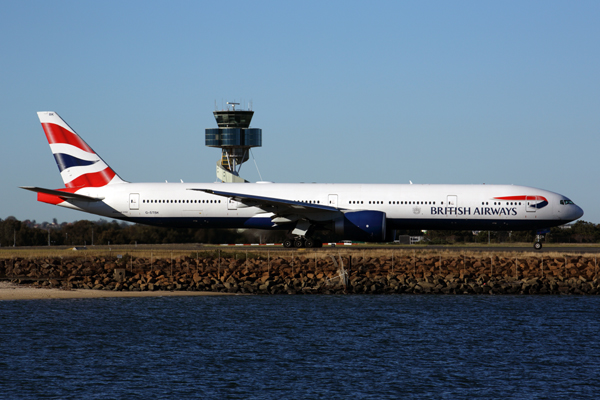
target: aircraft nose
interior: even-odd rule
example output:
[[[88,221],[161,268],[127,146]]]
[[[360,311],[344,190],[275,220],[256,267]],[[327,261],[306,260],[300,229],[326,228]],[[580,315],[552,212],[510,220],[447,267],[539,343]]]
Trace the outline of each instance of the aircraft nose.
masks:
[[[584,215],[584,211],[579,206],[575,205],[575,208],[573,212],[574,216],[573,218],[575,219],[579,219],[580,218]]]

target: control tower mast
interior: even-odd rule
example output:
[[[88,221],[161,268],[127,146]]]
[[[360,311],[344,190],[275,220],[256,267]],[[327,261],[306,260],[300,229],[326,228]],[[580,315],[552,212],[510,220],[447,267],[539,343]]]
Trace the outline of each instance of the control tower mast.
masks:
[[[250,128],[250,122],[253,116],[254,112],[250,110],[240,110],[235,108],[240,103],[227,102],[228,108],[224,110],[213,112],[218,126],[218,128],[209,128],[205,129],[205,145],[209,147],[216,147],[222,149],[221,159],[217,163],[216,172],[217,178],[223,182],[248,182],[239,175],[241,165],[249,159],[249,152],[251,147],[262,147],[262,130],[258,128]]]

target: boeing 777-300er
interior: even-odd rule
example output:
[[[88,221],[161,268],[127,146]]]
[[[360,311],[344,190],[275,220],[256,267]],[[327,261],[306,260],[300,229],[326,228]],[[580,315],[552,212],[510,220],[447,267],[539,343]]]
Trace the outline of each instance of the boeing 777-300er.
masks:
[[[393,229],[480,230],[540,230],[565,224],[581,217],[584,212],[568,198],[560,194],[531,187],[508,185],[328,184],[309,183],[285,184],[267,182],[245,183],[132,183],[122,180],[56,112],[37,112],[66,188],[46,189],[38,187],[22,187],[37,193],[39,201],[106,217],[136,223],[168,227],[278,229],[288,230],[290,238],[283,243],[287,247],[316,247],[322,244],[314,238],[314,233],[323,230],[333,232],[345,240],[381,242],[387,239]],[[537,240],[534,247],[540,249],[542,244]]]

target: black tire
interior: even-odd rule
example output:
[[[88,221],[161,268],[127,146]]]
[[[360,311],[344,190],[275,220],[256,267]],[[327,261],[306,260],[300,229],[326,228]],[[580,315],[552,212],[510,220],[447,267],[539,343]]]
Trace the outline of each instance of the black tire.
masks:
[[[299,248],[305,247],[304,246],[304,241],[300,238],[296,238],[294,241],[294,247]]]
[[[293,243],[291,239],[287,239],[283,241],[283,246],[286,248],[291,248],[293,244]]]
[[[305,241],[305,247],[307,248],[311,248],[316,247],[315,244],[316,244],[314,240],[309,238],[306,238]]]
[[[535,250],[541,250],[542,248],[543,247],[541,242],[535,242],[533,246]]]

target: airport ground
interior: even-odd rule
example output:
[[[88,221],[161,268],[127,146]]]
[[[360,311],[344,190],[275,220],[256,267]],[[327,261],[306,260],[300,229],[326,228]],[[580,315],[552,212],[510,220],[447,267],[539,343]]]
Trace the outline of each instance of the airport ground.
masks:
[[[285,248],[280,244],[264,245],[218,245],[195,243],[197,244],[124,245],[62,246],[0,247],[0,259],[19,257],[27,258],[89,256],[109,255],[108,256],[125,254],[151,256],[160,258],[184,255],[190,255],[209,252],[237,253],[244,254],[249,252],[253,254],[260,254],[270,252],[278,252],[302,254],[310,253],[327,254],[333,252],[337,254],[341,251],[379,254],[388,252],[429,254],[448,253],[507,253],[556,254],[600,254],[600,245],[596,243],[586,244],[545,244],[541,250],[535,250],[531,243],[495,244],[480,244],[428,245],[368,244],[352,244],[338,243],[334,245],[325,245],[321,248],[301,249]]]

